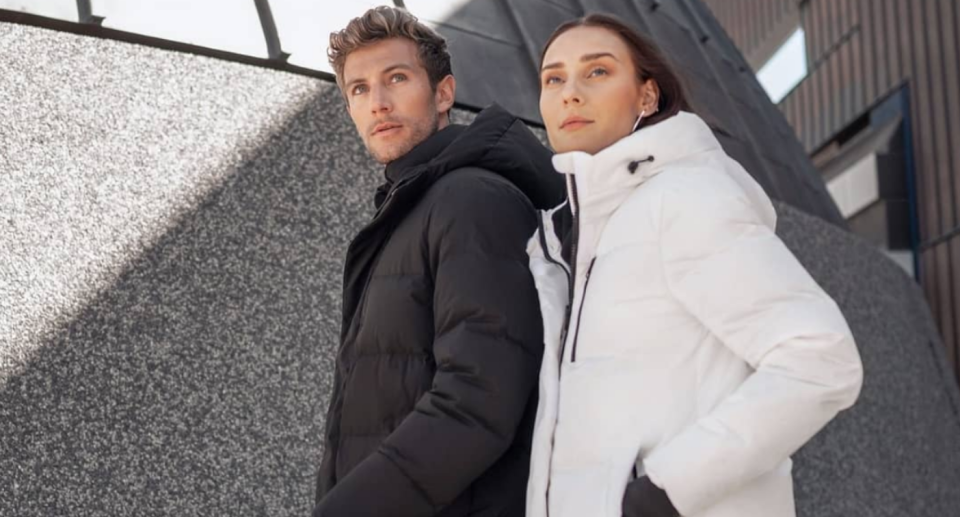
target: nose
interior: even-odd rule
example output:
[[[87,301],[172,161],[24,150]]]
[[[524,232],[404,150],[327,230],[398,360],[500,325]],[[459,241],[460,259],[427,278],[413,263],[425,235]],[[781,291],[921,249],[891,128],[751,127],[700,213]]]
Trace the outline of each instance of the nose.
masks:
[[[392,112],[392,104],[385,88],[373,87],[370,92],[371,103],[370,106],[371,110],[374,115]]]
[[[582,93],[579,89],[578,81],[572,78],[564,83],[562,91],[562,98],[565,105],[572,104],[578,105],[583,103],[583,98]]]

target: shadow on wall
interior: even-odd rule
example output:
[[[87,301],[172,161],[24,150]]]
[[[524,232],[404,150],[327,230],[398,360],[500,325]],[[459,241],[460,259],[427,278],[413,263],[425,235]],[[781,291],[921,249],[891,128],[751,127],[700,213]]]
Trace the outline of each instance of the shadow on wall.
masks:
[[[367,159],[335,93],[315,98],[215,191],[124,271],[116,283],[90,302],[74,320],[57,330],[0,392],[0,512],[4,515],[267,515],[305,514],[310,507],[339,328],[339,298],[343,255],[350,237],[372,210],[372,192],[380,178],[376,165]]]

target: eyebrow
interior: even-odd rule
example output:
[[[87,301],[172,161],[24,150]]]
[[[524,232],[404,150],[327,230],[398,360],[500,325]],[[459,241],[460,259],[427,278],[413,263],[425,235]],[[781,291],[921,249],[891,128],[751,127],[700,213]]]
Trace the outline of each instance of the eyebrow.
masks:
[[[390,66],[381,71],[381,75],[387,74],[393,71],[401,69],[406,70],[411,70],[415,69],[410,65],[405,63],[399,63]],[[354,85],[365,83],[366,79],[361,78],[357,78],[352,80],[345,84],[345,90],[350,91]]]
[[[580,58],[580,62],[587,62],[599,59],[605,57],[609,57],[619,62],[619,60],[612,54],[608,52],[599,52],[584,55]],[[551,69],[562,68],[564,63],[559,62],[555,62],[550,64],[546,65],[541,68],[541,72],[545,70]]]

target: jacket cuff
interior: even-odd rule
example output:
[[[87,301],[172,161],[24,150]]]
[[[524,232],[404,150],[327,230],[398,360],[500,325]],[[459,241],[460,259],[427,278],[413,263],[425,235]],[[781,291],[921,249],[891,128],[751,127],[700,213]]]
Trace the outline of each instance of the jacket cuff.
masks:
[[[679,517],[679,512],[673,505],[665,491],[655,485],[648,476],[644,476],[628,483],[623,500],[622,511],[624,517]]]

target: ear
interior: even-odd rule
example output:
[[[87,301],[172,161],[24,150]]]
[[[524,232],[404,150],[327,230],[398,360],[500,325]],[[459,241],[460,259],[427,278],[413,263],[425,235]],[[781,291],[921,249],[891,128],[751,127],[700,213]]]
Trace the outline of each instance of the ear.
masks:
[[[638,98],[638,104],[637,108],[638,112],[642,110],[646,112],[646,116],[650,116],[657,111],[659,104],[660,91],[657,82],[652,79],[648,79],[640,86],[640,90]]]
[[[456,85],[456,81],[453,75],[447,75],[437,84],[435,96],[435,100],[437,107],[439,113],[447,113],[453,106],[455,101]]]

